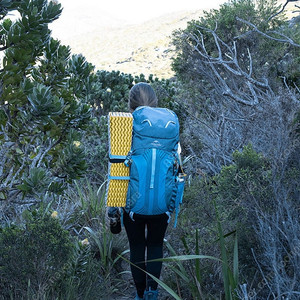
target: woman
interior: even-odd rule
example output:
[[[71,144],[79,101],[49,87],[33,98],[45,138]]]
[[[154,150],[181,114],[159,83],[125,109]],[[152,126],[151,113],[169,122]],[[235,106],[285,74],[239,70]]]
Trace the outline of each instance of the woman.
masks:
[[[169,219],[169,214],[165,213],[156,215],[144,215],[134,214],[133,216],[124,210],[123,215],[123,222],[129,240],[130,252],[131,270],[137,291],[135,300],[148,299],[157,299],[158,295],[157,284],[151,277],[146,275],[145,270],[159,279],[162,267],[162,262],[156,261],[154,262],[150,260],[158,259],[163,257],[163,242]],[[138,83],[131,88],[129,96],[129,109],[132,112],[140,106],[156,107],[158,102],[156,95],[151,86],[146,83]]]

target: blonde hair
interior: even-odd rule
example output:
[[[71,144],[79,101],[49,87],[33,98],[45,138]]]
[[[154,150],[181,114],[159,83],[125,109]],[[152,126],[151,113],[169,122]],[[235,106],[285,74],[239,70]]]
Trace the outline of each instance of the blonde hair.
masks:
[[[132,87],[129,94],[129,102],[128,100],[129,109],[133,111],[134,110],[139,106],[147,106],[156,107],[158,103],[158,100],[154,91],[150,85],[146,83],[142,82],[140,82]]]

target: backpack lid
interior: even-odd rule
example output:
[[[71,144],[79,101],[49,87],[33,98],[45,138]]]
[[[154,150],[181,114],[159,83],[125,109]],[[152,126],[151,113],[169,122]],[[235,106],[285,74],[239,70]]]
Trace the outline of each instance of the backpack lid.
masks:
[[[133,124],[133,128],[134,132],[142,135],[147,137],[160,138],[167,138],[171,139],[179,137],[179,123],[176,114],[172,111],[166,108],[155,108],[147,106],[139,106],[133,113],[133,117],[134,119]]]
[[[175,113],[169,109],[163,108],[156,108],[145,106],[139,106],[133,113],[133,126],[132,149],[133,150],[139,149],[154,148],[162,149],[168,151],[176,151],[178,146],[179,138],[179,124],[178,119]]]

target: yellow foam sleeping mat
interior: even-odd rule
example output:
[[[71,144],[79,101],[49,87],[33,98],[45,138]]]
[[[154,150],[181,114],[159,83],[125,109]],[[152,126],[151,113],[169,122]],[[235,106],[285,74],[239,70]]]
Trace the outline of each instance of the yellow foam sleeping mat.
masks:
[[[131,148],[133,116],[129,113],[119,112],[110,112],[108,116],[108,129],[109,151],[108,181],[106,193],[106,205],[110,207],[124,207],[126,204],[126,200],[129,178],[129,168],[125,166],[123,162]]]

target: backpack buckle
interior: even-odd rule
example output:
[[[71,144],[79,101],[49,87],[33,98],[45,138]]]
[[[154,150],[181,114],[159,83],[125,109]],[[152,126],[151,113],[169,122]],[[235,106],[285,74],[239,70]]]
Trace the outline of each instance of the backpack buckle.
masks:
[[[132,157],[131,159],[132,155],[132,153],[130,150],[126,157],[124,161],[125,166],[128,167],[130,166],[132,162]]]

